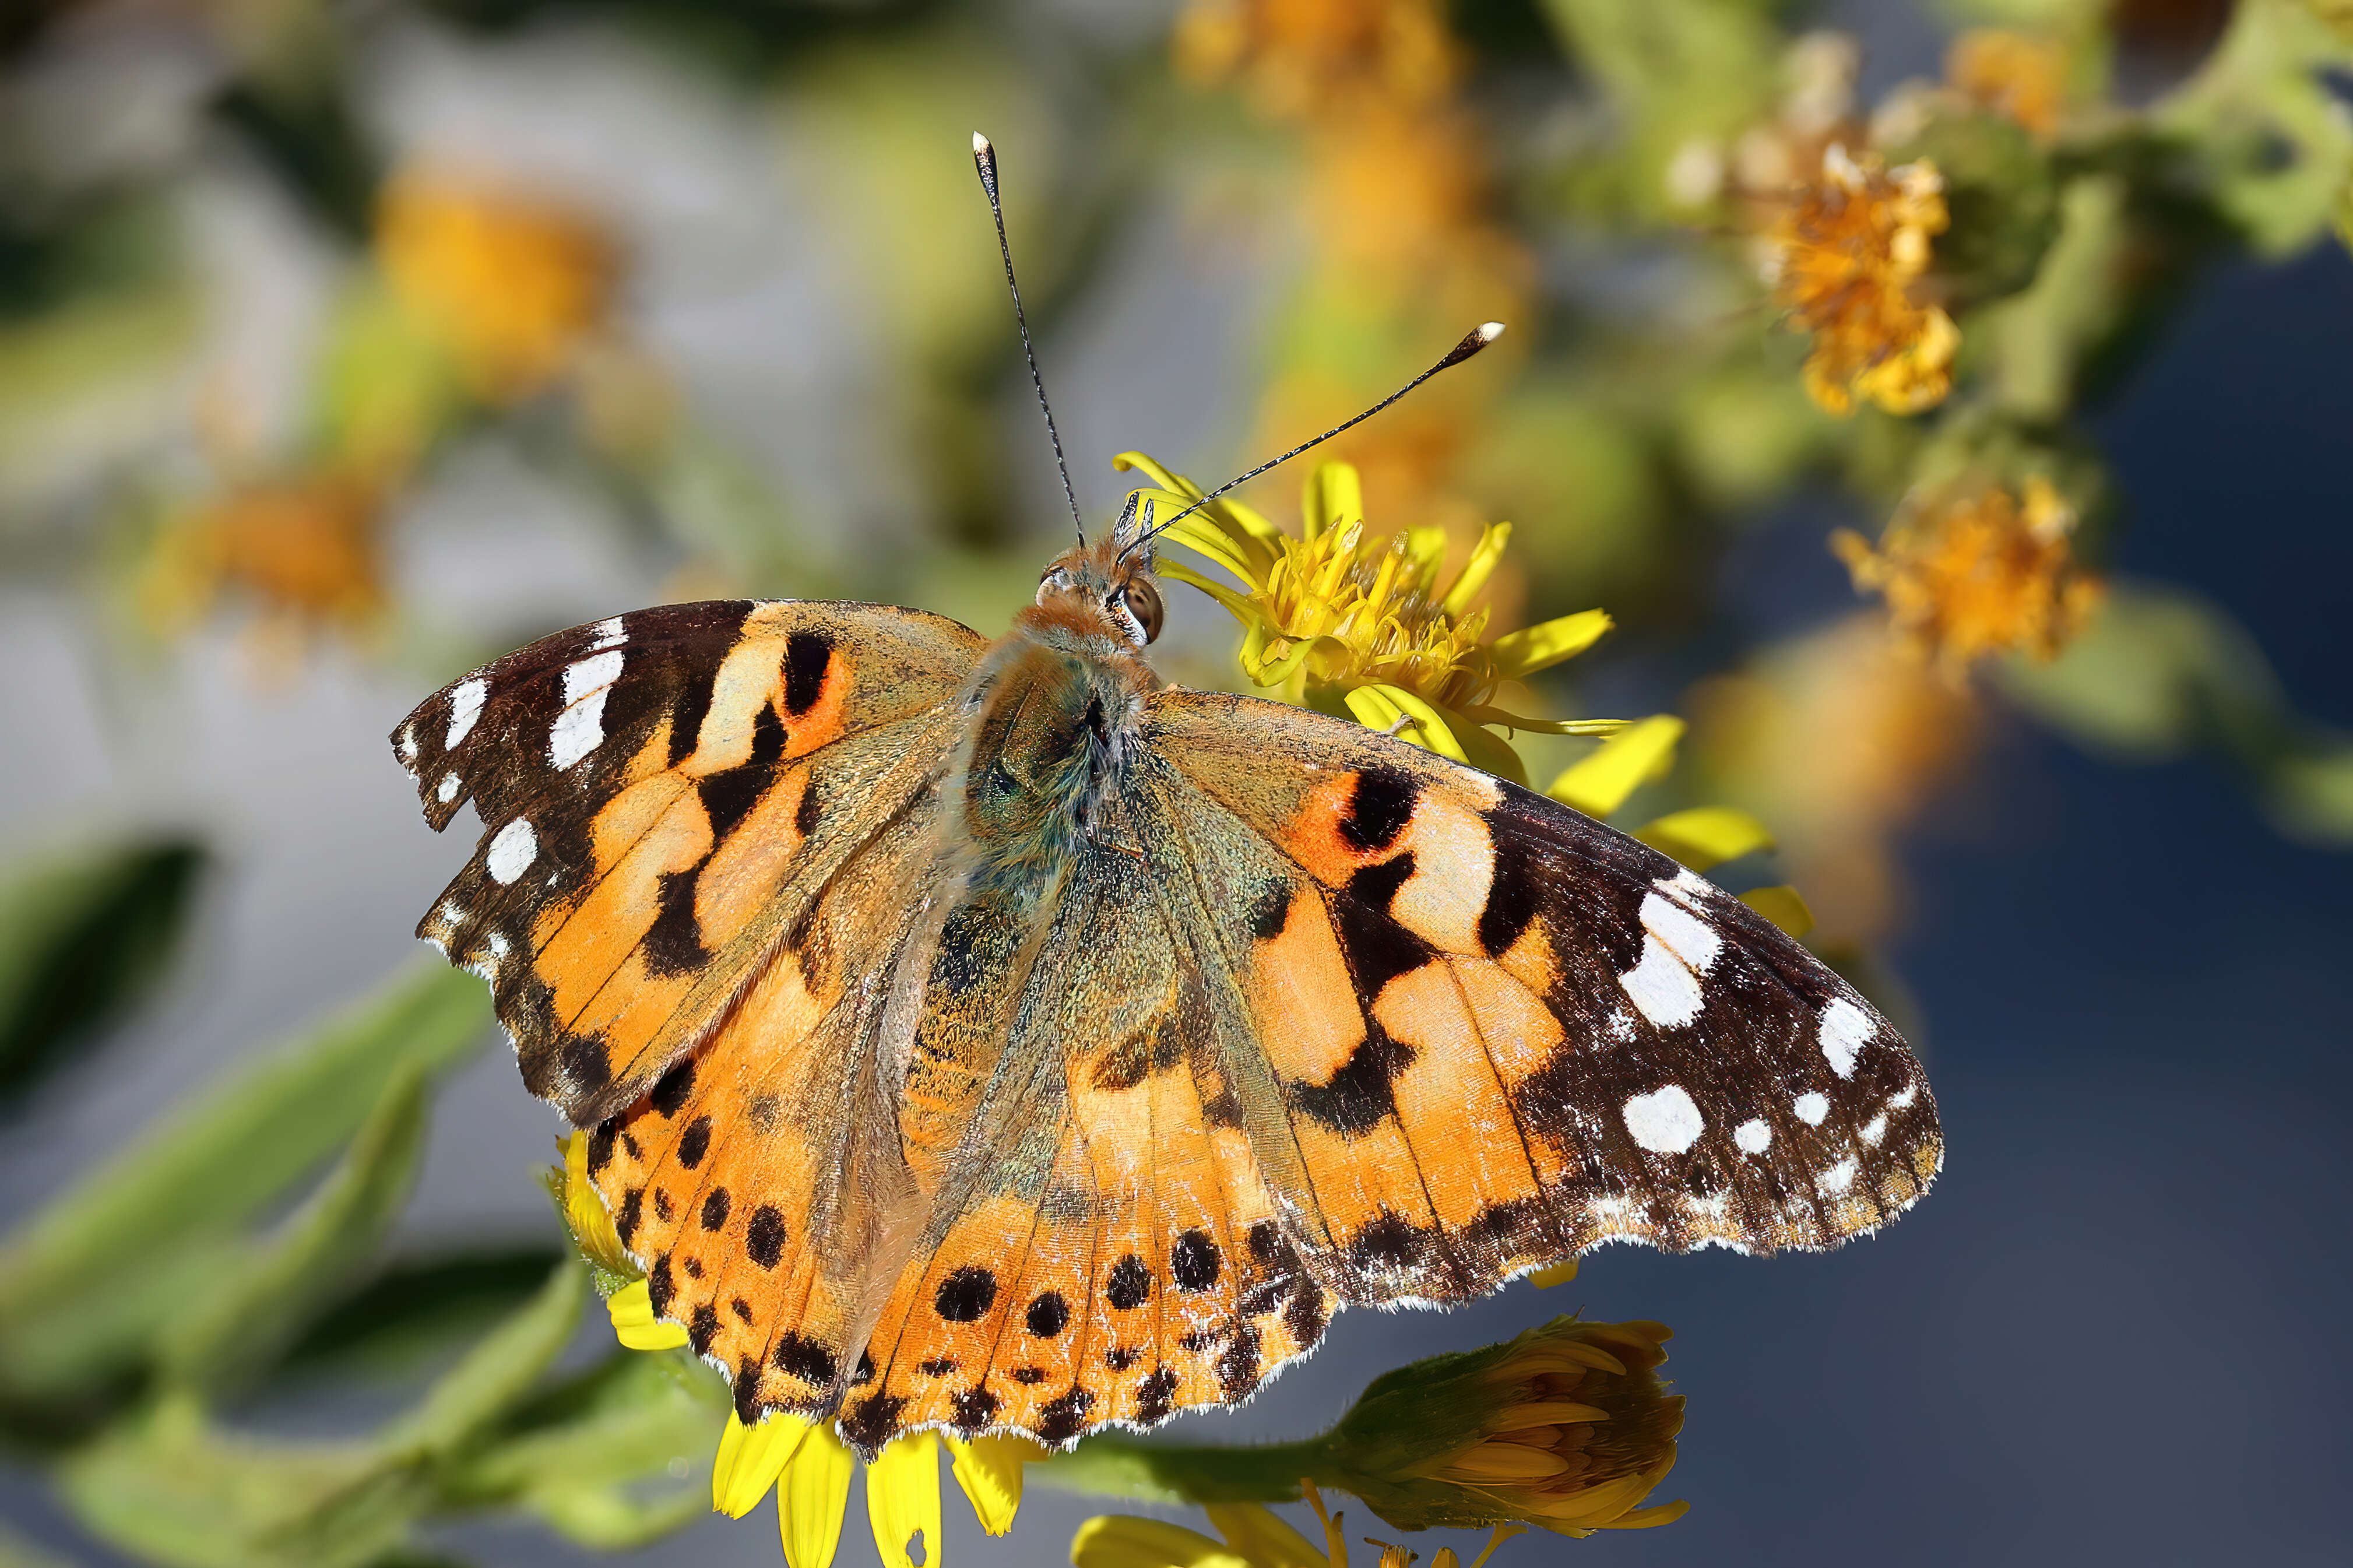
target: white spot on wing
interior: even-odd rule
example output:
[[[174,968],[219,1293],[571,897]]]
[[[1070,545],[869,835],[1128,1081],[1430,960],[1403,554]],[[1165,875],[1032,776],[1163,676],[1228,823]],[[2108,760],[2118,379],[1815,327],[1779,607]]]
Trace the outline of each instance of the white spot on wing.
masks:
[[[1683,1153],[1697,1140],[1705,1127],[1704,1118],[1688,1093],[1678,1085],[1670,1084],[1649,1095],[1633,1097],[1627,1101],[1622,1111],[1628,1128],[1639,1145],[1656,1153]]]
[[[535,835],[528,820],[518,818],[504,825],[492,839],[486,858],[485,868],[493,880],[502,885],[512,885],[527,870],[536,855]]]
[[[1826,1194],[1842,1194],[1851,1187],[1858,1171],[1857,1161],[1851,1158],[1841,1161],[1823,1171],[1818,1180],[1818,1190]]]
[[[1620,976],[1620,984],[1640,1011],[1656,1026],[1669,1029],[1689,1022],[1701,1011],[1700,980],[1721,952],[1722,941],[1715,929],[1675,902],[1655,891],[1645,895],[1639,914],[1646,933],[1642,954],[1636,967]]]
[[[1876,1036],[1876,1026],[1865,1012],[1842,997],[1831,1001],[1820,1013],[1819,1045],[1832,1071],[1842,1079],[1852,1075],[1860,1049]]]
[[[1909,1107],[1916,1099],[1919,1087],[1919,1081],[1915,1079],[1889,1097],[1885,1103],[1890,1109],[1902,1110]]]
[[[483,707],[487,694],[486,681],[479,675],[468,678],[451,692],[449,724],[445,746],[453,749],[461,743],[474,726]]]
[[[615,616],[596,623],[589,629],[592,634],[591,652],[619,646],[625,640],[622,617]]]
[[[1645,895],[1639,916],[1646,929],[1667,946],[1696,976],[1705,974],[1722,949],[1722,940],[1715,928],[1678,904],[1655,893]]]
[[[548,757],[552,766],[560,771],[574,766],[600,745],[604,737],[600,718],[608,690],[620,673],[625,656],[621,650],[614,649],[577,662],[565,668],[563,678],[564,708],[551,728]]]
[[[1829,1101],[1820,1093],[1810,1091],[1796,1097],[1793,1106],[1794,1112],[1801,1121],[1810,1126],[1820,1126],[1828,1114]]]
[[[454,800],[460,787],[460,780],[458,773],[454,770],[444,776],[437,791],[438,798],[440,802],[446,804]]]
[[[1700,1011],[1702,998],[1697,979],[1655,936],[1646,936],[1641,957],[1636,967],[1620,976],[1620,983],[1638,1010],[1656,1026],[1668,1029],[1689,1022]]]
[[[1771,1143],[1772,1132],[1769,1125],[1760,1118],[1753,1118],[1743,1123],[1735,1130],[1734,1139],[1736,1147],[1746,1153],[1754,1155],[1765,1152]]]
[[[404,762],[412,766],[419,759],[419,748],[413,724],[402,728],[397,738],[397,748]]]
[[[1867,1146],[1875,1147],[1881,1143],[1886,1131],[1887,1117],[1883,1114],[1875,1117],[1861,1129],[1859,1136]]]

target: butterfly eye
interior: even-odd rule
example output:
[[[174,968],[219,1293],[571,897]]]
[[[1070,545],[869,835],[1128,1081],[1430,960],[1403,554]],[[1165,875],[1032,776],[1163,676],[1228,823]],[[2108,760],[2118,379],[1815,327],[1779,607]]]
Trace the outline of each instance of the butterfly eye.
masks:
[[[1125,605],[1143,630],[1145,641],[1147,645],[1155,641],[1162,629],[1164,615],[1163,604],[1155,586],[1149,580],[1140,577],[1132,580],[1124,590]]]

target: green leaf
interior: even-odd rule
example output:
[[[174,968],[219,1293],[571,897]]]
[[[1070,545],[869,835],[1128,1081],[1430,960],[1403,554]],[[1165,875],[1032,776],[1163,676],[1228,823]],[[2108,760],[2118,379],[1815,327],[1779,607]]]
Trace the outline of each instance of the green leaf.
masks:
[[[0,1104],[19,1096],[132,1010],[165,974],[179,947],[192,895],[206,859],[203,847],[191,840],[165,840],[89,848],[18,874],[0,894]]]
[[[561,1389],[540,1395],[451,1471],[448,1495],[455,1506],[520,1507],[538,1515],[553,1528],[587,1545],[607,1550],[639,1543],[709,1510],[712,1463],[730,1409],[724,1385],[706,1370],[679,1355],[621,1352]]]
[[[540,1291],[433,1384],[418,1405],[386,1429],[380,1440],[387,1450],[426,1457],[443,1457],[502,1416],[529,1393],[535,1381],[569,1341],[586,1295],[585,1266],[568,1258],[551,1271]]]
[[[320,1306],[344,1288],[364,1267],[398,1215],[416,1172],[425,1131],[425,1067],[413,1060],[403,1065],[332,1174],[269,1241],[255,1245],[208,1281],[208,1288],[171,1322],[159,1346],[162,1375],[190,1388],[215,1391],[246,1383],[299,1334]]]
[[[491,1252],[468,1252],[405,1259],[372,1277],[312,1322],[281,1363],[283,1371],[301,1377],[352,1370],[391,1372],[409,1367],[453,1340],[485,1331],[534,1293],[564,1255],[554,1247],[534,1246]]]
[[[138,1420],[120,1424],[59,1469],[60,1494],[85,1527],[100,1539],[142,1560],[175,1568],[360,1568],[399,1546],[432,1495],[426,1478],[415,1471],[386,1467],[373,1446],[347,1444],[282,1444],[246,1438],[211,1427],[192,1398],[165,1398]]]
[[[33,1219],[0,1249],[0,1399],[64,1398],[120,1375],[144,1357],[151,1335],[201,1284],[241,1251],[236,1231],[349,1140],[395,1076],[412,1065],[435,1073],[453,1064],[483,1036],[490,1020],[486,993],[478,980],[436,965],[397,982],[376,999],[352,1010],[277,1059],[232,1079],[111,1160]]]

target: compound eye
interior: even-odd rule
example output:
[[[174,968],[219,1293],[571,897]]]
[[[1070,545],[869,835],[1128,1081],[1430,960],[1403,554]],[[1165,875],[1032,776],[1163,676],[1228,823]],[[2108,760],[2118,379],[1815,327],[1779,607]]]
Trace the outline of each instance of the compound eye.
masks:
[[[1148,579],[1138,577],[1131,581],[1124,590],[1126,607],[1143,629],[1145,644],[1152,643],[1161,632],[1164,617],[1163,604],[1155,588]]]

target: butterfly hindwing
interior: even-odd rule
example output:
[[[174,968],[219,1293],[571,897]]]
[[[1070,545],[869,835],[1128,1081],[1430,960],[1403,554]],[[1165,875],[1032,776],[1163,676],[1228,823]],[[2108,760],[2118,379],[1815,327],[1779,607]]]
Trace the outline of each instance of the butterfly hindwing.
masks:
[[[673,606],[612,619],[547,637],[435,694],[393,734],[437,829],[471,798],[485,826],[476,855],[420,924],[419,933],[491,980],[501,1018],[514,1037],[528,1085],[586,1125],[617,1113],[692,1044],[747,983],[765,943],[874,823],[871,810],[934,777],[952,738],[944,726],[913,722],[954,697],[984,643],[975,633],[936,616],[863,605],[773,600]]]
[[[926,1017],[955,1011],[959,986],[1004,1000],[997,1030],[945,1042],[933,1033],[919,1042],[906,1104],[922,1105],[933,1082],[967,1086],[943,1120],[965,1130],[958,1149],[939,1163],[932,1223],[876,1328],[871,1354],[878,1381],[844,1408],[843,1432],[870,1448],[913,1426],[1012,1427],[1060,1443],[1112,1422],[1148,1425],[1176,1412],[1245,1399],[1267,1371],[1314,1345],[1329,1315],[1325,1298],[1286,1239],[1276,1199],[1262,1179],[1221,1060],[1242,1034],[1238,1011],[1167,925],[1153,884],[1166,861],[1129,840],[1175,848],[1162,822],[1134,814],[1080,848],[1035,943],[976,898],[969,931],[952,916]],[[941,1055],[965,1059],[950,1072],[925,1076]]]

